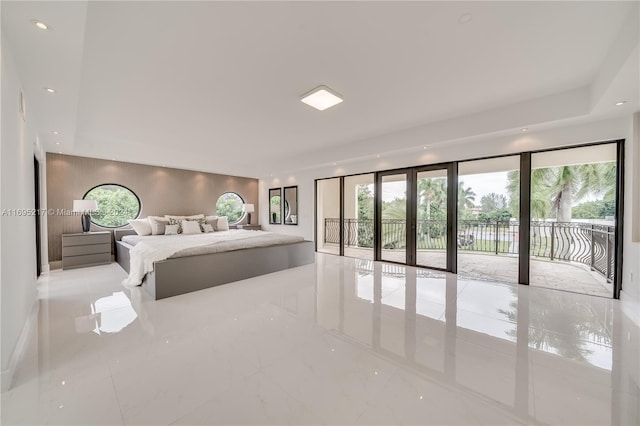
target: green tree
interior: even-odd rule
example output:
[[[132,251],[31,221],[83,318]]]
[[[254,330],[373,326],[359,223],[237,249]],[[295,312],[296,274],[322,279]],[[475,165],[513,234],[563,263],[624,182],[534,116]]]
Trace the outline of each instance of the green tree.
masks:
[[[100,226],[109,227],[120,227],[126,225],[130,219],[136,218],[140,209],[140,205],[136,196],[128,189],[118,185],[103,185],[93,189],[85,195],[85,199],[96,200],[99,211],[91,213],[92,221]]]
[[[502,209],[506,209],[508,205],[508,201],[506,196],[501,194],[494,193],[490,193],[483,196],[480,201],[481,205],[481,212],[487,213]]]
[[[373,194],[368,185],[364,184],[357,185],[358,215],[358,221],[369,221],[373,220],[374,212],[374,198]]]
[[[242,218],[243,214],[243,202],[241,198],[237,195],[233,193],[225,193],[218,199],[216,204],[217,216],[227,216],[229,223],[236,223]]]
[[[280,223],[281,209],[281,198],[280,194],[275,196],[270,197],[270,208],[271,222],[276,223]]]
[[[374,205],[374,197],[369,185],[363,184],[357,185],[357,202],[358,220],[357,224],[358,228],[358,247],[373,247],[373,242],[374,238],[373,231]]]

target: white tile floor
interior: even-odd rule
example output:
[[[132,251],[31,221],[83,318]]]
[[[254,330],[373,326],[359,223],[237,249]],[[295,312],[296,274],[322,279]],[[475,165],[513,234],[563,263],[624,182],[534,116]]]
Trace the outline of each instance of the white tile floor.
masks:
[[[538,424],[639,424],[638,328],[622,313],[618,301],[539,288],[458,279],[453,275],[319,254],[315,264],[155,302],[138,289],[125,289],[118,284],[126,276],[117,264],[51,273],[40,280],[40,321],[27,356],[19,368],[12,390],[2,395],[1,424],[206,424]]]

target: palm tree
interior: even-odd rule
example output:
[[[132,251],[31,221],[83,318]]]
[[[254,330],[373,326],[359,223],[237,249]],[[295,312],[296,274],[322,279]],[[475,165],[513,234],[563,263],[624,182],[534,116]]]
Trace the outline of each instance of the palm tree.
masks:
[[[475,205],[475,200],[476,194],[471,187],[464,188],[464,182],[460,181],[458,184],[458,211],[464,210],[468,208],[473,208]]]
[[[441,207],[445,200],[447,195],[446,184],[446,179],[442,178],[424,178],[418,180],[417,190],[418,194],[418,198],[420,201],[419,205],[423,208],[423,217],[427,220],[431,220],[431,214],[432,204],[437,207]]]
[[[594,163],[537,169],[532,175],[532,193],[539,191],[546,194],[551,201],[552,210],[558,222],[570,222],[572,215],[572,206],[575,201],[579,201],[588,195],[605,195],[615,192],[615,173],[615,163]]]
[[[533,169],[531,180],[531,214],[532,218],[542,219],[554,216],[558,222],[569,222],[572,216],[571,212],[573,203],[582,199],[588,195],[604,195],[605,199],[612,199],[615,195],[616,181],[615,183],[616,169],[615,163],[594,163],[586,164]],[[507,188],[511,201],[510,206],[512,210],[516,210],[519,203],[519,186],[520,178],[519,171],[508,172],[508,183]],[[517,210],[512,212],[517,215]]]

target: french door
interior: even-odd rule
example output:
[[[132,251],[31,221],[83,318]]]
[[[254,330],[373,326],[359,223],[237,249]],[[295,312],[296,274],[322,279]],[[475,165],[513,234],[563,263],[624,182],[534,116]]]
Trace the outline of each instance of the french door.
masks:
[[[454,172],[455,162],[443,165],[438,165],[376,173],[376,193],[381,195],[377,198],[376,209],[376,259],[386,261],[453,271],[456,263],[450,260],[452,245],[455,214],[455,193],[451,191],[451,178],[455,179]]]

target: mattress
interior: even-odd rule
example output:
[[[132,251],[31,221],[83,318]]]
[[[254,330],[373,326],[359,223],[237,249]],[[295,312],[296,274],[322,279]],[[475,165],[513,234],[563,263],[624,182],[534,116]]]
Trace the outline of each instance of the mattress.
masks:
[[[148,236],[123,236],[123,242],[133,246],[129,249],[130,263],[129,277],[122,282],[127,286],[136,286],[141,284],[145,274],[153,271],[155,263],[167,259],[193,256],[261,247],[274,246],[302,242],[304,238],[295,236],[276,234],[270,232],[243,230],[231,230],[204,234]]]
[[[250,248],[289,244],[304,241],[303,237],[261,231],[245,230],[230,230],[228,231],[221,231],[213,233],[189,235],[189,239],[198,240],[194,246],[180,250],[166,258],[175,258],[206,254],[239,250]],[[157,242],[167,241],[169,244],[177,239],[184,238],[184,235],[152,235],[146,236],[132,235],[122,236],[122,241],[130,245],[134,246],[141,242],[146,242],[150,241]],[[247,238],[237,239],[240,236],[243,236]],[[229,240],[225,240],[228,235]],[[215,239],[215,241],[207,242]]]

